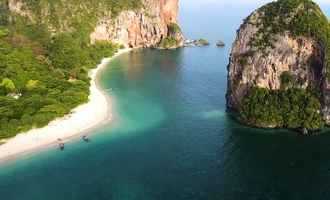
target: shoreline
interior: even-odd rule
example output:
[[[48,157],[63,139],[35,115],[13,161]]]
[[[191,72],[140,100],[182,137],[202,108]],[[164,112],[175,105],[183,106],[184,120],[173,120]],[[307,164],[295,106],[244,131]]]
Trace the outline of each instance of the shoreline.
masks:
[[[90,86],[90,94],[88,102],[73,109],[71,113],[61,118],[56,119],[51,122],[45,127],[37,129],[33,129],[25,133],[21,133],[14,137],[6,140],[4,144],[0,145],[0,163],[7,161],[14,160],[21,156],[54,146],[58,146],[58,139],[60,139],[64,142],[66,142],[83,135],[85,133],[92,131],[109,123],[112,119],[112,102],[111,98],[100,86],[98,82],[98,73],[103,69],[115,58],[132,50],[130,49],[121,49],[111,57],[102,59],[101,63],[94,69],[89,72],[89,75],[91,79]]]

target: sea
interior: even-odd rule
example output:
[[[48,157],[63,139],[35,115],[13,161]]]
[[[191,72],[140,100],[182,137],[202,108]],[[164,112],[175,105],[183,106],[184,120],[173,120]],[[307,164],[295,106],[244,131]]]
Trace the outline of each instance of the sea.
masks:
[[[51,147],[41,151],[23,156],[8,162],[0,164],[0,200],[7,200],[311,200],[330,200],[330,133],[325,133],[319,136],[303,137],[285,130],[264,130],[251,128],[240,125],[226,113],[225,95],[227,87],[227,68],[231,47],[238,29],[244,18],[262,3],[257,1],[242,1],[182,0],[180,4],[180,23],[186,37],[191,39],[204,38],[210,41],[210,46],[198,48],[188,48],[165,51],[147,49],[134,51],[117,57],[99,75],[99,81],[102,88],[113,99],[113,122],[89,133],[91,142],[87,143],[78,138],[67,143],[64,151]],[[322,8],[330,17],[330,4],[323,0]],[[226,46],[220,49],[215,45],[218,40],[224,41]]]

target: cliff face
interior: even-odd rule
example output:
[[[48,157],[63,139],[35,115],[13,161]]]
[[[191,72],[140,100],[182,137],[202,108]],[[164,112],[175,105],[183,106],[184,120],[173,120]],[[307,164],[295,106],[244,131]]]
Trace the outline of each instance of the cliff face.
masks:
[[[169,26],[174,23],[177,24],[178,8],[178,0],[141,0],[141,4],[133,8],[121,9],[124,10],[114,14],[115,11],[107,7],[106,3],[101,0],[98,2],[90,2],[84,1],[78,6],[74,3],[62,0],[57,0],[52,3],[46,0],[39,0],[38,7],[38,12],[34,7],[27,5],[21,0],[9,0],[8,3],[10,11],[30,19],[33,22],[37,22],[47,24],[54,33],[68,31],[73,28],[73,22],[83,23],[87,20],[91,21],[89,26],[91,26],[90,37],[91,43],[98,41],[109,41],[123,45],[126,47],[132,47],[136,48],[143,47],[155,47],[165,38],[169,37],[171,34]],[[178,43],[177,47],[182,46],[183,40],[181,31],[176,37]]]
[[[319,43],[312,38],[304,37],[293,37],[288,33],[274,35],[275,41],[272,47],[267,48],[267,53],[258,50],[250,44],[254,38],[258,29],[252,20],[256,19],[257,11],[241,27],[232,48],[228,72],[228,107],[236,110],[239,108],[241,100],[248,92],[250,87],[255,87],[264,88],[270,90],[281,90],[281,75],[285,72],[290,72],[296,81],[295,87],[306,89],[309,86],[320,86],[322,78],[322,72],[324,53]]]
[[[282,102],[281,98],[292,91],[298,91],[314,93],[316,98],[322,105],[322,109],[315,109],[316,114],[321,112],[326,123],[330,123],[330,102],[329,93],[330,85],[327,84],[325,56],[326,56],[326,41],[319,38],[309,32],[302,32],[300,25],[295,19],[303,15],[307,8],[313,9],[313,12],[322,17],[319,21],[323,22],[323,15],[316,4],[308,0],[294,1],[297,3],[292,6],[292,10],[287,10],[287,3],[293,3],[288,0],[279,0],[263,7],[255,11],[246,19],[237,32],[237,36],[233,44],[228,69],[228,78],[227,105],[228,109],[239,113],[239,119],[252,126],[263,127],[278,127],[305,128],[304,119],[302,119],[292,127],[285,122],[286,118],[286,111],[277,111],[280,113],[268,113],[271,117],[263,116],[262,112],[281,110],[283,106],[293,107],[293,98]],[[325,29],[329,29],[325,16]],[[309,20],[305,18],[306,26],[308,26]],[[306,111],[304,107],[300,105],[302,112]],[[301,104],[308,104],[307,100]],[[270,103],[273,99],[276,103]],[[299,32],[295,29],[299,27]],[[320,25],[319,30],[323,29]],[[253,99],[253,103],[249,105]],[[259,108],[262,106],[267,108]],[[285,13],[282,12],[286,9]]]
[[[144,8],[137,11],[125,11],[119,14],[119,16],[114,19],[108,15],[103,17],[99,20],[95,29],[91,36],[92,42],[99,40],[111,40],[129,47],[153,47],[160,43],[162,39],[166,38],[170,35],[169,28],[170,24],[177,23],[178,5],[178,0],[144,0]],[[177,40],[184,41],[181,32]]]

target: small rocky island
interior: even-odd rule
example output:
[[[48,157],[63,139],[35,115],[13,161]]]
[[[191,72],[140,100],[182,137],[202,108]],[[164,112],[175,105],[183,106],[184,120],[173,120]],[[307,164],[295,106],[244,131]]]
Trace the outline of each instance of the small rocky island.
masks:
[[[222,48],[220,47],[225,47],[225,43],[224,42],[220,40],[220,42],[219,40],[216,44],[217,47]]]
[[[233,45],[228,70],[227,107],[239,121],[247,125],[260,128],[285,128],[299,130],[305,134],[309,134],[330,124],[330,65],[328,61],[330,57],[330,31],[328,19],[317,4],[310,0],[278,0],[261,7],[246,18],[238,30],[236,39]]]
[[[197,40],[190,40],[188,39],[184,41],[184,45],[182,46],[187,47],[199,47],[208,46],[211,44],[205,39],[201,38]]]

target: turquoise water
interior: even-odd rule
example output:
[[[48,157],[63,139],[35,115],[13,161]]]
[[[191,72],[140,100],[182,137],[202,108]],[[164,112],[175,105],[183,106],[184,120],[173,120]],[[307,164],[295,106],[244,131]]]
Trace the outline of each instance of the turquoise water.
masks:
[[[231,200],[242,199],[247,200],[330,199],[330,134],[314,137],[298,137],[293,133],[280,130],[266,131],[243,127],[229,118],[225,112],[226,70],[230,48],[235,32],[243,17],[247,15],[255,5],[251,5],[243,8],[206,6],[202,11],[188,7],[182,9],[181,21],[186,35],[192,38],[204,37],[214,42],[221,38],[227,44],[226,48],[220,49],[213,46],[202,48],[190,48],[173,51],[141,50],[117,57],[100,76],[101,86],[113,97],[114,121],[91,136],[92,142],[87,144],[78,139],[67,144],[65,151],[61,152],[54,148],[20,158],[0,166],[0,199],[9,200],[184,200],[203,200],[212,199]]]

